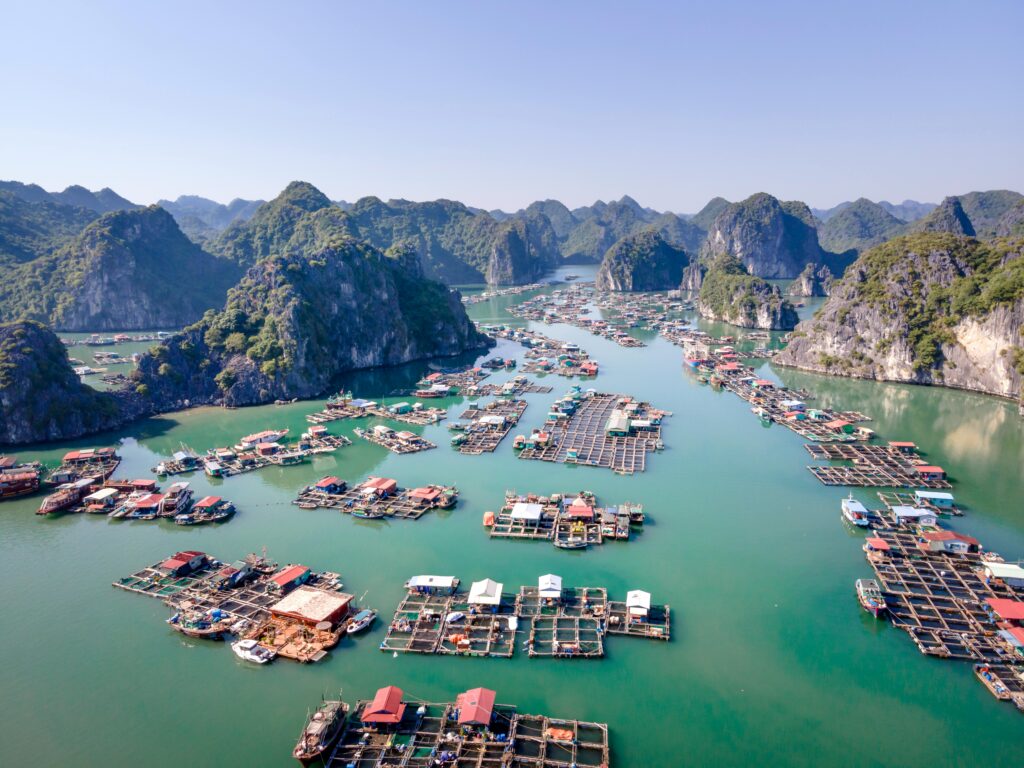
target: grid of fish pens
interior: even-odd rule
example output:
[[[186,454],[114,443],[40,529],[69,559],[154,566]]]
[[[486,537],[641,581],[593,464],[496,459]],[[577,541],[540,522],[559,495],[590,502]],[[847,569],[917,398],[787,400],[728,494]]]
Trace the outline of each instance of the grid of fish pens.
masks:
[[[661,430],[660,425],[654,424],[632,436],[610,436],[605,433],[610,416],[624,396],[609,394],[596,394],[582,401],[576,411],[563,423],[558,423],[551,427],[551,441],[544,446],[526,448],[519,453],[520,458],[609,468],[620,474],[632,474],[645,471],[647,453],[656,450],[660,442]]]

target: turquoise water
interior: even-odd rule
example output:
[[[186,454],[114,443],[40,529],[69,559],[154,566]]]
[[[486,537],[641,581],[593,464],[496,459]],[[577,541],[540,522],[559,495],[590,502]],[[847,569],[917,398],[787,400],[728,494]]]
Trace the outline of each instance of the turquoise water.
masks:
[[[796,435],[778,426],[764,427],[737,397],[701,386],[682,370],[680,350],[647,332],[648,348],[627,350],[569,326],[530,326],[584,346],[603,365],[597,389],[636,395],[673,412],[663,435],[668,449],[651,457],[647,473],[627,478],[602,470],[517,460],[508,439],[494,455],[462,456],[450,450],[444,424],[422,429],[440,448],[411,456],[396,456],[363,441],[299,467],[270,469],[223,481],[192,475],[197,492],[215,491],[235,501],[242,512],[226,526],[197,529],[81,516],[42,521],[33,514],[38,498],[0,505],[0,614],[5,618],[0,683],[5,705],[0,724],[0,762],[6,765],[104,764],[281,766],[291,764],[290,751],[310,705],[340,688],[351,701],[391,682],[422,699],[444,701],[470,686],[486,685],[525,711],[602,721],[610,724],[614,765],[945,766],[1018,764],[1023,720],[1012,706],[998,703],[975,681],[968,665],[924,658],[903,633],[861,612],[853,595],[853,580],[870,574],[858,541],[838,520],[843,489],[822,487],[805,469],[808,457]],[[409,576],[426,572],[503,581],[509,591],[552,571],[573,585],[607,586],[614,597],[638,587],[673,607],[673,640],[667,643],[611,637],[604,660],[471,659],[389,655],[378,650],[385,622],[354,640],[346,638],[324,663],[307,666],[281,661],[260,669],[236,660],[226,645],[187,640],[165,627],[166,610],[159,602],[113,589],[109,583],[180,548],[197,548],[228,560],[265,547],[272,558],[341,572],[347,588],[389,617]],[[869,413],[882,437],[914,440],[951,473],[970,513],[953,523],[1012,560],[1024,555],[1024,424],[1010,403],[966,393],[818,377],[763,365],[762,373],[815,391],[822,402]],[[603,501],[642,501],[652,521],[635,540],[571,554],[542,543],[491,541],[480,523],[484,511],[498,508],[506,489],[544,492],[593,489]],[[69,447],[121,443],[121,477],[141,476],[183,442],[202,452],[257,429],[288,426],[297,434],[318,402],[228,411],[208,408],[152,419],[115,434],[18,452],[53,463]],[[372,473],[396,477],[402,485],[455,482],[463,493],[459,507],[412,522],[359,521],[328,510],[304,511],[289,503],[298,489],[329,472],[354,482]],[[407,386],[427,368],[416,365],[350,377],[356,394],[375,398]],[[569,381],[550,375],[551,395],[526,395],[530,405],[517,433],[542,424],[548,403],[566,390]],[[471,307],[471,315],[486,322],[508,321],[503,309],[525,297],[500,298]],[[348,434],[359,422],[335,422],[330,431]],[[489,354],[521,354],[516,345],[503,345]],[[461,399],[447,401],[457,416]]]

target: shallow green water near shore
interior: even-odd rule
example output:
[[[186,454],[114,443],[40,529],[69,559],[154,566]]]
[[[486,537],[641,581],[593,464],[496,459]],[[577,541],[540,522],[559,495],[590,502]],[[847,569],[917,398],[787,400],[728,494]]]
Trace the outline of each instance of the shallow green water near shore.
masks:
[[[269,469],[221,482],[190,476],[198,493],[214,490],[235,501],[242,512],[221,527],[185,529],[164,523],[127,523],[82,516],[43,521],[34,515],[38,497],[0,505],[0,613],[5,631],[0,653],[0,762],[6,765],[290,765],[290,751],[307,711],[323,693],[342,689],[350,701],[392,682],[420,699],[444,701],[470,686],[486,685],[523,711],[604,721],[611,727],[614,765],[632,768],[653,765],[911,766],[1006,765],[1019,762],[1024,721],[1011,705],[997,703],[973,678],[969,665],[924,658],[905,634],[867,617],[853,597],[853,579],[871,574],[854,536],[838,520],[843,489],[826,489],[810,476],[800,438],[782,427],[763,427],[739,398],[704,387],[682,370],[680,350],[649,333],[647,349],[624,349],[569,326],[533,326],[549,335],[578,342],[603,364],[596,388],[635,395],[674,412],[665,430],[666,451],[651,456],[647,473],[624,478],[603,470],[517,460],[509,438],[494,455],[464,456],[452,452],[444,424],[423,430],[440,448],[412,456],[396,456],[363,441],[297,468]],[[466,582],[492,576],[512,591],[548,572],[561,574],[567,585],[605,585],[615,597],[640,587],[674,609],[671,643],[611,637],[604,660],[469,659],[389,655],[376,649],[407,577],[419,573],[453,574]],[[197,548],[227,560],[265,547],[273,559],[342,572],[347,588],[383,612],[373,631],[342,643],[323,664],[304,666],[284,661],[256,669],[237,660],[226,645],[185,640],[163,625],[168,612],[158,601],[114,590],[110,582],[179,548]],[[765,366],[762,373],[811,389],[822,402],[869,413],[881,437],[913,440],[952,475],[970,514],[952,524],[1013,560],[1024,555],[1024,424],[1010,403],[966,393],[824,378]],[[568,554],[543,543],[491,542],[480,522],[484,511],[497,508],[507,488],[544,492],[592,489],[606,502],[642,501],[652,521],[635,540]],[[141,476],[183,442],[202,452],[257,429],[286,426],[299,433],[316,402],[238,410],[201,409],[147,421],[113,435],[17,453],[53,462],[69,447],[121,443],[121,477]],[[402,485],[455,482],[463,493],[457,509],[414,521],[360,522],[336,512],[301,510],[289,503],[298,489],[329,472],[355,482],[372,473],[396,477]],[[426,366],[353,376],[355,393],[375,398],[410,385]],[[530,405],[517,433],[542,423],[548,403],[568,388],[569,381],[549,375],[552,395],[527,395]],[[474,318],[500,322],[519,297],[498,298],[469,308]],[[519,355],[522,348],[504,344],[490,354]],[[330,431],[350,434],[355,422],[335,422]]]

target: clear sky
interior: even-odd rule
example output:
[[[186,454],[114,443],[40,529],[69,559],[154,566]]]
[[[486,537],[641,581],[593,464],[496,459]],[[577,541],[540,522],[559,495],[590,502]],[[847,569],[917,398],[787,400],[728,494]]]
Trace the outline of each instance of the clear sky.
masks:
[[[857,197],[930,200],[975,189],[1024,188],[1024,2],[878,1],[767,2],[456,2],[449,0],[402,2],[59,2],[6,0],[0,23],[0,177],[35,182],[53,190],[76,182],[95,189],[108,185],[138,203],[191,192],[218,199],[272,197],[291,179],[309,180],[335,200],[365,196],[458,199],[473,205],[516,209],[538,198],[555,197],[573,206],[629,194],[646,206],[692,212],[716,194],[735,200],[761,190],[821,207]]]

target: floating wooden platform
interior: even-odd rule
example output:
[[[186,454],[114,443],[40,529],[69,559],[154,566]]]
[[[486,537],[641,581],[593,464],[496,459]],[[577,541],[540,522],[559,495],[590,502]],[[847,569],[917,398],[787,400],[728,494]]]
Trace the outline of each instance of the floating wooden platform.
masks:
[[[460,454],[477,455],[487,452],[493,452],[518,422],[527,408],[527,401],[519,399],[497,399],[483,407],[469,408],[459,418],[471,422],[461,434],[465,436],[466,440],[457,446]],[[495,424],[487,423],[487,417],[502,417],[501,423]]]
[[[368,495],[363,483],[336,493],[329,493],[310,486],[302,490],[292,503],[305,509],[320,508],[336,509],[344,513],[366,518],[377,518],[381,517],[416,520],[431,510],[454,507],[458,496],[456,487],[430,486],[426,488],[439,490],[440,494],[435,500],[416,493],[425,489],[398,488],[388,496]]]
[[[609,468],[620,474],[631,474],[644,471],[647,453],[657,449],[661,439],[661,425],[654,424],[629,436],[609,436],[606,432],[609,419],[622,401],[629,398],[623,395],[598,393],[582,400],[574,413],[567,418],[547,426],[551,435],[549,445],[541,447],[528,447],[520,452],[520,458]],[[642,411],[636,418],[644,419]]]
[[[614,635],[669,640],[671,635],[670,606],[651,606],[647,620],[630,619],[625,602],[609,602],[605,588],[591,587],[565,588],[557,600],[542,598],[537,586],[523,586],[515,597],[503,593],[500,606],[473,609],[467,602],[467,592],[448,595],[410,593],[400,602],[380,649],[391,652],[494,657],[509,657],[515,654],[517,640],[521,634],[525,636],[524,646],[531,657],[542,656],[562,658],[603,656],[605,635]]]
[[[436,444],[419,435],[411,433],[390,431],[390,434],[378,434],[372,429],[357,429],[355,433],[360,437],[370,442],[386,448],[392,452],[401,455],[415,453],[436,448]]]
[[[427,703],[407,699],[402,719],[398,724],[378,727],[360,722],[359,713],[371,702],[359,701],[348,719],[337,744],[324,764],[330,768],[431,768],[443,766],[447,768],[610,768],[609,731],[606,724],[522,714],[510,705],[496,705],[489,726],[458,726],[454,703]]]
[[[838,485],[870,487],[948,489],[953,486],[944,478],[928,478],[918,473],[918,467],[925,464],[916,453],[904,453],[888,446],[861,444],[806,444],[805,448],[815,460],[848,461],[852,464],[839,466],[811,465],[807,468],[825,485]]]

